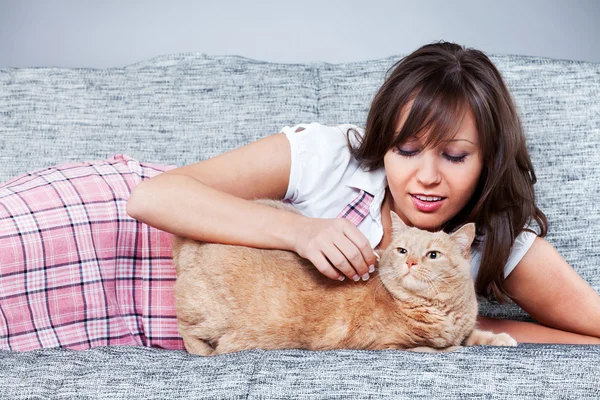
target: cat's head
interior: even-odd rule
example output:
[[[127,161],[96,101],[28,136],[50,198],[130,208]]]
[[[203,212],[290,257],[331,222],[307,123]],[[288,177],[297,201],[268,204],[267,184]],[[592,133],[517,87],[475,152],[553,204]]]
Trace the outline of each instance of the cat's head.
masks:
[[[473,285],[470,267],[470,248],[475,236],[475,223],[467,223],[451,235],[442,231],[430,232],[412,227],[408,227],[396,213],[391,212],[392,222],[392,242],[383,252],[379,264],[379,271],[382,282],[394,295],[407,294],[434,299],[442,300],[454,290],[464,290],[465,285]]]

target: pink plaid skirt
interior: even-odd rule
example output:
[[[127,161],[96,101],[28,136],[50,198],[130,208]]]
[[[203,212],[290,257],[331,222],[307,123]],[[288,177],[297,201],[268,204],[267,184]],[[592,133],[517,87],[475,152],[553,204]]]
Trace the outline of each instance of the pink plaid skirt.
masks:
[[[183,349],[183,343],[178,333],[175,314],[173,286],[176,277],[171,258],[171,235],[135,220],[126,214],[126,203],[132,190],[139,182],[176,167],[141,163],[125,155],[117,155],[108,160],[67,164],[43,169],[20,176],[0,185],[0,349],[23,351],[51,347],[82,349],[106,345],[131,345]]]
[[[27,351],[40,348],[59,347],[79,350],[108,345],[152,346],[168,349],[185,349],[177,328],[173,288],[176,276],[171,257],[171,235],[127,216],[126,203],[134,186],[146,179],[176,167],[172,166],[141,163],[125,155],[117,155],[108,160],[65,164],[42,169],[20,176],[0,185],[0,350]],[[338,214],[357,225],[366,217],[373,195],[362,191]]]

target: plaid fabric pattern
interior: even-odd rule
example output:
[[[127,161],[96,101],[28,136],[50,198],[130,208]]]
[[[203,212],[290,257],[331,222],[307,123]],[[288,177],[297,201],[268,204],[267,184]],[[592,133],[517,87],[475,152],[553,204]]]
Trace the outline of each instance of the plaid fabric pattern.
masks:
[[[364,190],[360,190],[358,196],[353,200],[340,212],[336,218],[344,218],[350,220],[356,227],[369,213],[369,208],[374,196]]]
[[[0,186],[0,349],[22,351],[51,347],[82,349],[106,345],[135,345],[179,349],[184,348],[176,326],[173,292],[175,273],[172,263],[170,235],[133,219],[126,214],[126,202],[134,186],[140,182],[176,166],[143,164],[125,155],[117,155],[108,160],[67,164],[38,170],[18,177]]]
[[[120,154],[108,160],[66,164],[42,169],[20,176],[0,185],[0,350],[27,351],[40,348],[59,347],[80,350],[109,345],[128,345],[183,349],[183,343],[177,328],[173,287],[176,277],[171,255],[171,235],[135,220],[126,214],[126,203],[133,187],[144,180],[175,167],[143,163]],[[358,225],[368,213],[373,196],[363,190],[338,216]]]

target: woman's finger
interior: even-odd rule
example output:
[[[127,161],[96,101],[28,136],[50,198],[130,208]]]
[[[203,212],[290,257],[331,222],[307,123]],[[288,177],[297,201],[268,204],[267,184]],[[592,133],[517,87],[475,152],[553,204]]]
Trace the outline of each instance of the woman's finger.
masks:
[[[328,259],[330,263],[334,268],[342,273],[347,277],[351,279],[356,280],[360,279],[360,276],[337,246],[332,243],[324,246],[323,251],[324,256]]]
[[[338,235],[334,240],[334,245],[338,248],[350,265],[355,272],[365,280],[368,279],[369,268],[367,263],[363,257],[362,253],[355,244],[349,238],[344,235]]]
[[[370,243],[366,237],[359,229],[353,225],[344,228],[344,233],[354,244],[360,252],[368,268],[377,264],[378,258]]]
[[[320,253],[309,259],[321,273],[326,276],[332,279],[337,280],[344,280],[340,278],[345,278],[343,274],[341,274],[338,270],[334,268],[325,256],[321,253]]]

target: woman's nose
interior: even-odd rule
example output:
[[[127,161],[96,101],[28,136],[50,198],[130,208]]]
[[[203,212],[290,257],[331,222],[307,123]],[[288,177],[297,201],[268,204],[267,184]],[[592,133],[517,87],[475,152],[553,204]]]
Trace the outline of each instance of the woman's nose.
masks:
[[[441,177],[438,170],[437,161],[431,153],[422,157],[416,174],[416,178],[419,182],[425,186],[429,186],[440,183]]]

